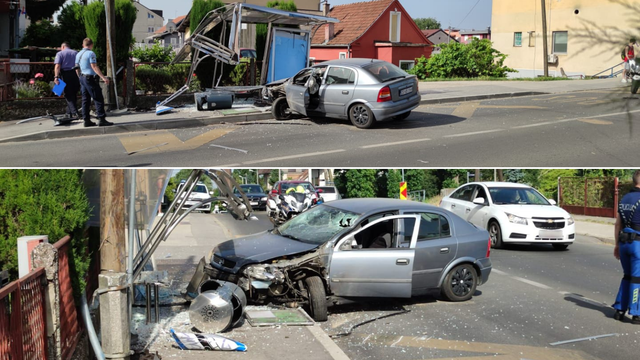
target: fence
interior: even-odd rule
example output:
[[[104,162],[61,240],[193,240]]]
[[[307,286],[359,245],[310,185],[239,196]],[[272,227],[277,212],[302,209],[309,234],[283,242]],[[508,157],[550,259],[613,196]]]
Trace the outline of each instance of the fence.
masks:
[[[32,360],[39,360],[47,358],[46,324],[45,309],[45,296],[46,276],[43,268],[38,268],[21,278],[0,289],[0,360],[17,360],[21,359]]]
[[[80,331],[74,298],[70,273],[69,260],[69,253],[71,250],[71,238],[67,236],[54,244],[54,247],[58,249],[58,256],[59,266],[58,275],[59,283],[60,327],[60,338],[62,359],[68,359],[72,356],[80,336]]]
[[[559,205],[571,214],[615,218],[617,215],[617,209],[619,190],[618,177],[582,178],[584,177],[561,177],[558,182],[558,189]]]

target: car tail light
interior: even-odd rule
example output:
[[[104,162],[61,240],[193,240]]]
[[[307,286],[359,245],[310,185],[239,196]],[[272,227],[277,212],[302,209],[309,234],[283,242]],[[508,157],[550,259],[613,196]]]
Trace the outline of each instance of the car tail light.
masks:
[[[491,247],[491,237],[489,237],[487,250],[486,254],[486,258],[489,258],[490,257]]]
[[[384,102],[392,100],[390,88],[387,85],[380,90],[378,95],[377,102]]]

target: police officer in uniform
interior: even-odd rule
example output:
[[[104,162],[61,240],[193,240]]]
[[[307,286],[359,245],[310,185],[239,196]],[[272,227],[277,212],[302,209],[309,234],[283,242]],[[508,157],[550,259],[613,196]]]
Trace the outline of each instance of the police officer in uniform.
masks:
[[[107,121],[104,109],[104,100],[98,79],[102,79],[108,85],[110,80],[104,76],[98,67],[95,53],[92,51],[93,47],[93,41],[89,38],[83,39],[83,50],[79,52],[76,57],[76,70],[78,74],[82,88],[82,112],[85,128],[97,125],[90,120],[90,112],[91,100],[93,99],[96,109],[97,116],[99,120],[98,126],[109,126],[114,124]]]
[[[61,78],[66,84],[64,91],[64,96],[67,103],[67,112],[64,118],[60,120],[56,120],[56,126],[66,123],[78,118],[77,101],[77,95],[80,88],[79,80],[75,70],[75,62],[77,51],[71,49],[67,42],[63,42],[58,53],[56,55],[54,63],[54,70],[55,76],[54,81],[57,86],[59,84]]]
[[[627,309],[632,317],[632,324],[640,324],[640,169],[633,174],[633,182],[635,186],[628,194],[623,197],[619,205],[618,211],[619,215],[615,225],[616,239],[616,243],[614,251],[614,256],[620,260],[624,274],[616,300],[613,306],[616,310],[613,318],[623,322]]]

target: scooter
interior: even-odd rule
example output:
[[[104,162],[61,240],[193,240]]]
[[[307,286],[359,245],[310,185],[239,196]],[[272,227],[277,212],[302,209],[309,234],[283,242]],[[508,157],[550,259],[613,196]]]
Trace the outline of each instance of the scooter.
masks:
[[[273,199],[269,199],[267,202],[267,213],[271,222],[276,226],[280,225],[286,221],[296,216],[312,207],[312,197],[310,191],[306,189],[306,193],[292,192],[288,194],[278,196],[277,201]]]
[[[632,94],[636,94],[640,88],[640,64],[639,64],[637,59],[634,59],[629,61],[629,65],[630,69],[628,73],[632,80],[631,91]]]

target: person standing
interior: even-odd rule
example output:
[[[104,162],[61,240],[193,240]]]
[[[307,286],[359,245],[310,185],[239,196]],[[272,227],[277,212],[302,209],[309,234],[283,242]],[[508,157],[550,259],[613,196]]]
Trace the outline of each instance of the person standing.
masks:
[[[60,121],[56,121],[55,126],[61,125],[79,117],[77,107],[77,95],[80,88],[79,80],[76,71],[74,70],[77,51],[73,50],[67,42],[63,42],[60,47],[60,51],[56,53],[54,64],[54,81],[56,85],[59,85],[61,78],[66,84],[64,91],[64,96],[67,103],[67,111],[64,119]]]
[[[615,302],[613,306],[616,311],[614,315],[615,320],[624,321],[627,310],[632,317],[632,324],[640,324],[640,211],[637,211],[640,206],[640,170],[637,170],[633,176],[634,188],[626,195],[622,199],[618,207],[618,217],[616,221],[615,228],[616,242],[614,250],[614,255],[616,259],[620,260],[623,270],[624,275]]]
[[[630,69],[630,65],[629,61],[634,60],[636,56],[640,54],[637,53],[638,47],[637,42],[635,38],[631,38],[628,45],[625,48],[623,53],[624,57],[624,66],[622,76],[622,83],[628,83],[627,77],[628,72],[629,74]]]
[[[77,54],[75,62],[76,64],[76,70],[79,76],[82,89],[82,112],[85,128],[97,125],[90,120],[90,114],[91,100],[93,99],[96,109],[97,116],[99,120],[98,126],[109,126],[114,124],[107,121],[104,106],[104,100],[98,79],[102,79],[108,85],[110,80],[104,76],[98,67],[95,53],[92,51],[93,47],[93,41],[89,38],[83,39],[83,49]]]

